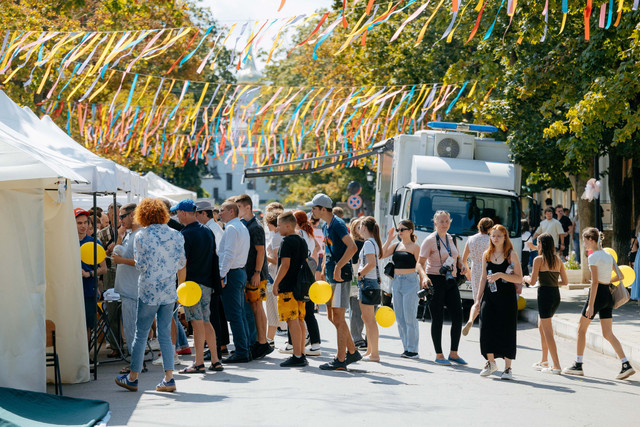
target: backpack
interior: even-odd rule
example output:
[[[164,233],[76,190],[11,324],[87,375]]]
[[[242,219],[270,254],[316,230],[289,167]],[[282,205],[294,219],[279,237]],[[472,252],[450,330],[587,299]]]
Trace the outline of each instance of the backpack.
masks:
[[[302,302],[309,301],[309,288],[315,280],[314,273],[310,267],[308,262],[308,258],[305,258],[301,263],[297,275],[296,285],[293,291],[293,295],[296,300]],[[298,236],[302,242],[304,250],[300,253],[308,253],[306,242],[302,238]]]

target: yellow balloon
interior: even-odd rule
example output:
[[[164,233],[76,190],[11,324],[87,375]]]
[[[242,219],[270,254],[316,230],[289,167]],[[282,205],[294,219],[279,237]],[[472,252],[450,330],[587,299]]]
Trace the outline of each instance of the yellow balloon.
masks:
[[[196,282],[190,281],[186,281],[178,286],[177,290],[178,298],[178,302],[182,305],[186,307],[192,306],[196,304],[200,301],[202,295],[202,291],[200,287]]]
[[[309,296],[312,302],[316,304],[325,304],[331,299],[332,295],[332,289],[330,284],[325,281],[318,281],[313,283],[309,289]]]
[[[635,281],[635,277],[636,277],[634,269],[629,266],[625,265],[619,267],[624,277],[623,281],[622,281],[625,287],[630,287],[633,283]]]
[[[87,242],[80,247],[81,257],[82,262],[89,265],[99,264],[105,259],[106,255],[105,251],[103,247],[97,244],[96,258],[96,262],[94,262],[94,242]]]
[[[385,306],[381,306],[376,313],[376,320],[378,324],[382,327],[389,327],[393,325],[396,319],[395,313],[392,308]]]
[[[607,247],[602,249],[613,257],[615,262],[617,263],[618,259],[617,253],[611,248]]]
[[[523,310],[526,306],[526,300],[524,297],[520,296],[518,297],[517,306],[519,311]]]

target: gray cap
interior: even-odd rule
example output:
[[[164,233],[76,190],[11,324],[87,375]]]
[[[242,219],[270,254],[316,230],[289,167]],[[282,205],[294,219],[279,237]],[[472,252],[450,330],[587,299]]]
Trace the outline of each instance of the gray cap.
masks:
[[[321,193],[315,195],[312,201],[305,203],[306,206],[318,206],[330,209],[333,207],[333,203],[330,197],[325,194]]]
[[[213,210],[213,207],[210,202],[206,201],[198,201],[200,202],[196,202],[196,212],[199,212],[209,210]]]

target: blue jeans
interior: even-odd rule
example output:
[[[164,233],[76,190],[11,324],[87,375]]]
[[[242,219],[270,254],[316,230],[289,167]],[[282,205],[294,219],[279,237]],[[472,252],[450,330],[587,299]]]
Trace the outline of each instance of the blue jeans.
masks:
[[[417,273],[410,273],[408,274],[396,274],[392,282],[392,288],[393,304],[400,336],[405,351],[418,353],[419,335],[419,327],[417,317],[417,311],[419,299],[417,293],[420,289],[418,277]]]
[[[132,354],[135,335],[137,311],[137,300],[132,299],[121,295],[122,318],[123,330],[129,355]]]
[[[226,318],[230,325],[232,331],[235,348],[235,354],[239,357],[249,357],[249,348],[248,337],[249,333],[245,316],[245,299],[244,290],[246,282],[246,272],[241,269],[233,269],[228,272],[226,276],[226,284],[222,293],[222,300]]]
[[[246,302],[245,298],[244,307],[244,319],[247,330],[248,335],[247,336],[248,342],[250,346],[257,342],[257,328],[253,311],[249,302]]]
[[[174,303],[161,305],[148,305],[138,299],[137,305],[135,339],[134,337],[133,348],[131,358],[131,371],[139,373],[142,369],[145,348],[149,331],[153,323],[154,319],[157,314],[157,333],[163,360],[163,366],[164,370],[173,370],[174,364],[174,349],[171,340],[171,320],[173,313]]]
[[[177,330],[177,334],[176,349],[181,349],[189,346],[187,336],[182,325],[179,320],[177,310],[174,310],[173,318],[176,324]]]

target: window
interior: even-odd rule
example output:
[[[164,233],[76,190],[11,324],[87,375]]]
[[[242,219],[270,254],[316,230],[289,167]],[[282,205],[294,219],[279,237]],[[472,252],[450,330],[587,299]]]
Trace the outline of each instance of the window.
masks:
[[[255,190],[255,181],[254,179],[250,179],[248,180],[247,181],[247,189],[250,190]]]
[[[412,195],[409,217],[415,224],[416,230],[433,232],[433,215],[437,210],[446,210],[451,216],[452,221],[449,233],[457,235],[471,235],[477,233],[477,222],[484,217],[489,217],[497,224],[503,224],[507,229],[511,238],[520,236],[520,214],[518,198],[510,196],[473,192],[449,190],[423,189],[415,189]]]
[[[232,183],[233,177],[232,173],[227,173],[226,176],[226,189],[227,191],[231,191],[233,189],[232,187]]]
[[[218,187],[214,187],[213,190],[213,197],[215,201],[219,200],[219,189]]]

